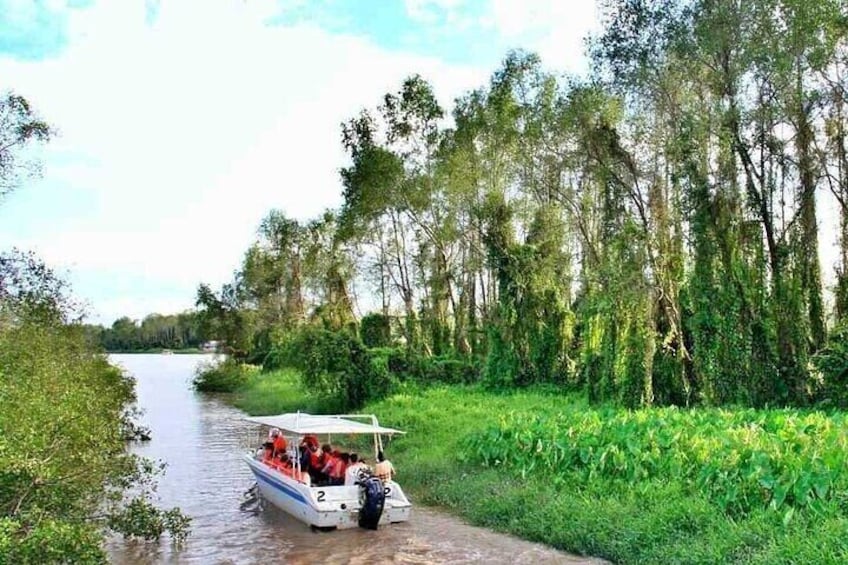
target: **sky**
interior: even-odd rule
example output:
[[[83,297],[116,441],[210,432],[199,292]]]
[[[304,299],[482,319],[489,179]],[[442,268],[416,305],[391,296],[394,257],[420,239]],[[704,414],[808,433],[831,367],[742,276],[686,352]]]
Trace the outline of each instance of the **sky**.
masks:
[[[0,92],[11,90],[26,97],[58,135],[33,155],[41,161],[43,173],[0,201],[0,247],[33,250],[70,281],[77,297],[86,302],[90,321],[109,325],[121,315],[139,319],[152,312],[173,313],[193,307],[197,285],[203,281],[215,288],[231,280],[262,219],[273,207],[303,221],[340,204],[341,185],[337,171],[347,163],[340,141],[340,123],[378,102],[383,94],[397,89],[405,77],[418,73],[431,82],[442,104],[449,108],[454,98],[485,83],[510,48],[522,48],[539,53],[547,69],[562,73],[585,73],[584,38],[600,28],[595,0],[0,0]],[[832,285],[835,256],[835,206],[826,197],[819,207],[825,220],[820,235],[824,281]]]
[[[124,314],[137,320],[152,312],[171,313],[191,308],[200,281],[216,287],[231,279],[263,216],[273,207],[304,220],[340,203],[339,168],[347,164],[340,140],[340,123],[366,107],[375,107],[384,93],[397,89],[404,78],[417,72],[432,83],[442,105],[485,82],[511,47],[536,51],[552,71],[578,73],[587,70],[582,39],[598,26],[594,1],[525,0],[0,0],[0,92],[11,90],[27,98],[58,135],[34,155],[42,162],[42,174],[0,201],[0,248],[32,249],[70,281],[77,296],[88,304],[89,321],[108,325]]]

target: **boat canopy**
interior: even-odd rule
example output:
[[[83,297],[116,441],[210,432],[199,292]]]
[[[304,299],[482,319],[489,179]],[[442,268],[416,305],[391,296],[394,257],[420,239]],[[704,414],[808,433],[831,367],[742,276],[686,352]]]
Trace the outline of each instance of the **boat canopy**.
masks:
[[[272,427],[298,435],[312,434],[316,435],[329,434],[383,434],[388,435],[406,433],[399,430],[377,425],[376,417],[363,415],[313,415],[305,413],[288,413],[276,415],[245,418],[249,421]],[[356,422],[347,418],[356,417],[371,418],[373,423]]]

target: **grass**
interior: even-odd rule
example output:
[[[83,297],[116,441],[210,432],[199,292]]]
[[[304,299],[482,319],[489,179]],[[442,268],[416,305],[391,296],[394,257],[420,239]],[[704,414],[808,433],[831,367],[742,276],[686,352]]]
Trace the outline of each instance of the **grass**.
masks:
[[[671,451],[688,453],[685,441],[703,441],[708,454],[726,448],[730,458],[715,457],[717,470],[737,459],[743,469],[752,459],[738,442],[745,423],[758,422],[773,434],[765,438],[752,434],[751,447],[769,452],[775,469],[804,470],[805,461],[796,469],[793,457],[817,457],[838,452],[832,443],[844,441],[846,423],[841,415],[744,410],[734,411],[703,410],[669,415],[666,408],[637,411],[591,406],[583,399],[542,390],[495,393],[468,386],[445,386],[419,390],[411,389],[362,408],[361,412],[378,414],[382,423],[408,431],[386,444],[386,452],[399,470],[399,480],[416,503],[442,507],[470,522],[576,553],[606,558],[617,563],[848,563],[847,514],[848,500],[842,486],[848,467],[832,468],[832,485],[819,503],[796,505],[787,521],[787,504],[773,509],[767,491],[760,503],[734,509],[722,504],[711,490],[703,490],[691,474],[664,462],[673,456],[644,443],[646,432],[669,423]],[[233,399],[236,405],[255,415],[300,410],[315,412],[332,411],[332,404],[306,394],[293,371],[251,375]],[[622,449],[624,460],[643,460],[646,453],[653,454],[652,473],[634,472],[636,465],[611,466],[607,473],[597,466],[605,450],[627,438],[642,442],[630,451]],[[595,453],[582,466],[561,454],[557,460],[551,442],[585,444],[595,440]],[[519,454],[511,461],[496,464],[492,454],[512,444]],[[690,434],[677,436],[674,425]],[[786,438],[786,449],[780,449],[780,438]],[[561,437],[570,427],[572,436]],[[818,500],[813,488],[810,501]]]
[[[166,348],[148,348],[146,349],[114,350],[107,350],[107,353],[114,354],[160,354],[166,351],[168,351],[174,354],[198,354],[209,353],[201,349],[197,348],[168,349]]]
[[[298,373],[290,368],[267,372],[258,372],[250,375],[244,385],[237,389],[232,401],[235,406],[253,415],[265,415],[301,411],[309,413],[329,413],[336,412],[338,408],[335,403],[322,398],[311,395],[302,387]]]

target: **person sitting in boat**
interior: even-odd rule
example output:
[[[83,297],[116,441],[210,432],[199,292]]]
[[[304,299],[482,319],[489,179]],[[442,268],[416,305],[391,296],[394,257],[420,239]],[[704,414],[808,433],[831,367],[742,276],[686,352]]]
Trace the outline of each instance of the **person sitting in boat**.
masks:
[[[322,465],[321,471],[324,476],[327,477],[328,484],[332,485],[332,477],[331,472],[334,468],[338,459],[338,450],[332,450],[330,445],[326,445],[322,447],[322,455],[321,459]]]
[[[282,433],[278,433],[273,440],[273,456],[277,457],[281,454],[285,454],[287,447],[287,441]]]
[[[357,453],[350,453],[350,463],[345,472],[344,486],[350,486],[355,485],[358,479],[359,472],[368,468],[364,461],[360,461]]]
[[[379,462],[375,465],[374,474],[384,483],[392,480],[396,472],[394,467],[390,461],[386,459],[382,450],[379,450],[377,458]]]
[[[273,441],[266,441],[263,445],[263,461],[267,463],[271,462],[273,458]]]
[[[331,444],[324,444],[317,453],[318,453],[318,457],[317,462],[313,462],[318,470],[318,472],[315,478],[317,478],[316,484],[320,486],[325,486],[329,484],[328,466],[330,466],[334,461],[333,450]]]
[[[333,461],[326,467],[326,471],[329,477],[329,484],[332,486],[340,486],[344,484],[345,478],[345,474],[349,461],[349,453],[339,453],[337,449],[333,454]]]
[[[311,478],[311,482],[317,486],[323,485],[321,470],[322,471],[321,453],[317,445],[309,444],[307,448],[303,453],[301,461],[302,468],[307,470]]]
[[[285,473],[289,474],[291,469],[291,463],[288,453],[282,452],[277,455],[274,461],[274,466],[279,470]]]
[[[301,468],[305,471],[310,471],[311,451],[308,445],[302,442],[301,443],[299,449],[300,464]]]

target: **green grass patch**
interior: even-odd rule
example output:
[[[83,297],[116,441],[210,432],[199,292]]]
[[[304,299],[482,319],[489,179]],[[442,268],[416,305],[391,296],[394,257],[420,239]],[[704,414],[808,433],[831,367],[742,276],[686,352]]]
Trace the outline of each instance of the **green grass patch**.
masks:
[[[340,409],[340,403],[320,396],[310,394],[305,389],[296,370],[288,369],[280,369],[275,371],[265,372],[258,372],[251,374],[237,390],[233,400],[234,405],[252,415],[266,415],[301,411],[309,413],[332,413]]]
[[[767,495],[753,500],[747,511],[723,504],[711,488],[720,483],[704,478],[704,490],[685,472],[677,473],[679,464],[665,459],[667,452],[656,453],[646,438],[671,433],[671,450],[704,450],[703,466],[732,481],[754,481],[745,473],[756,473],[757,449],[770,454],[775,476],[805,469],[803,446],[808,446],[810,458],[835,457],[844,439],[843,417],[778,411],[678,411],[673,418],[665,408],[633,412],[614,408],[591,408],[583,399],[537,391],[498,394],[467,387],[441,387],[409,395],[397,395],[362,409],[379,415],[381,422],[410,432],[392,441],[386,451],[399,470],[399,480],[418,502],[445,507],[474,523],[574,552],[606,558],[619,563],[848,563],[848,542],[845,538],[844,492],[840,486],[848,468],[833,467],[831,499],[819,500],[816,493],[798,491],[798,500],[784,499],[783,504],[773,509]],[[594,470],[570,450],[583,445],[594,440]],[[493,450],[508,447],[500,456],[503,463],[494,465]],[[649,473],[639,471],[655,455],[655,469]],[[793,507],[807,495],[820,502]],[[626,464],[609,449],[616,444]],[[601,470],[600,460],[609,461],[609,471]],[[750,432],[750,453],[745,450],[749,443],[742,429]],[[689,430],[679,438],[675,426]],[[786,521],[787,508],[795,509]]]
[[[366,405],[359,412],[378,414],[380,422],[409,432],[386,443],[386,452],[399,470],[399,480],[415,503],[441,507],[476,524],[576,553],[606,558],[617,563],[848,563],[846,474],[846,420],[842,414],[777,410],[696,410],[652,409],[635,411],[590,405],[582,398],[543,389],[498,393],[471,386],[440,386],[423,389],[410,387],[383,400]],[[336,411],[332,402],[307,394],[294,370],[252,374],[232,399],[236,405],[254,415],[301,410],[316,413]],[[775,488],[783,483],[788,491],[779,505],[775,498]],[[820,482],[826,469],[827,489]]]

